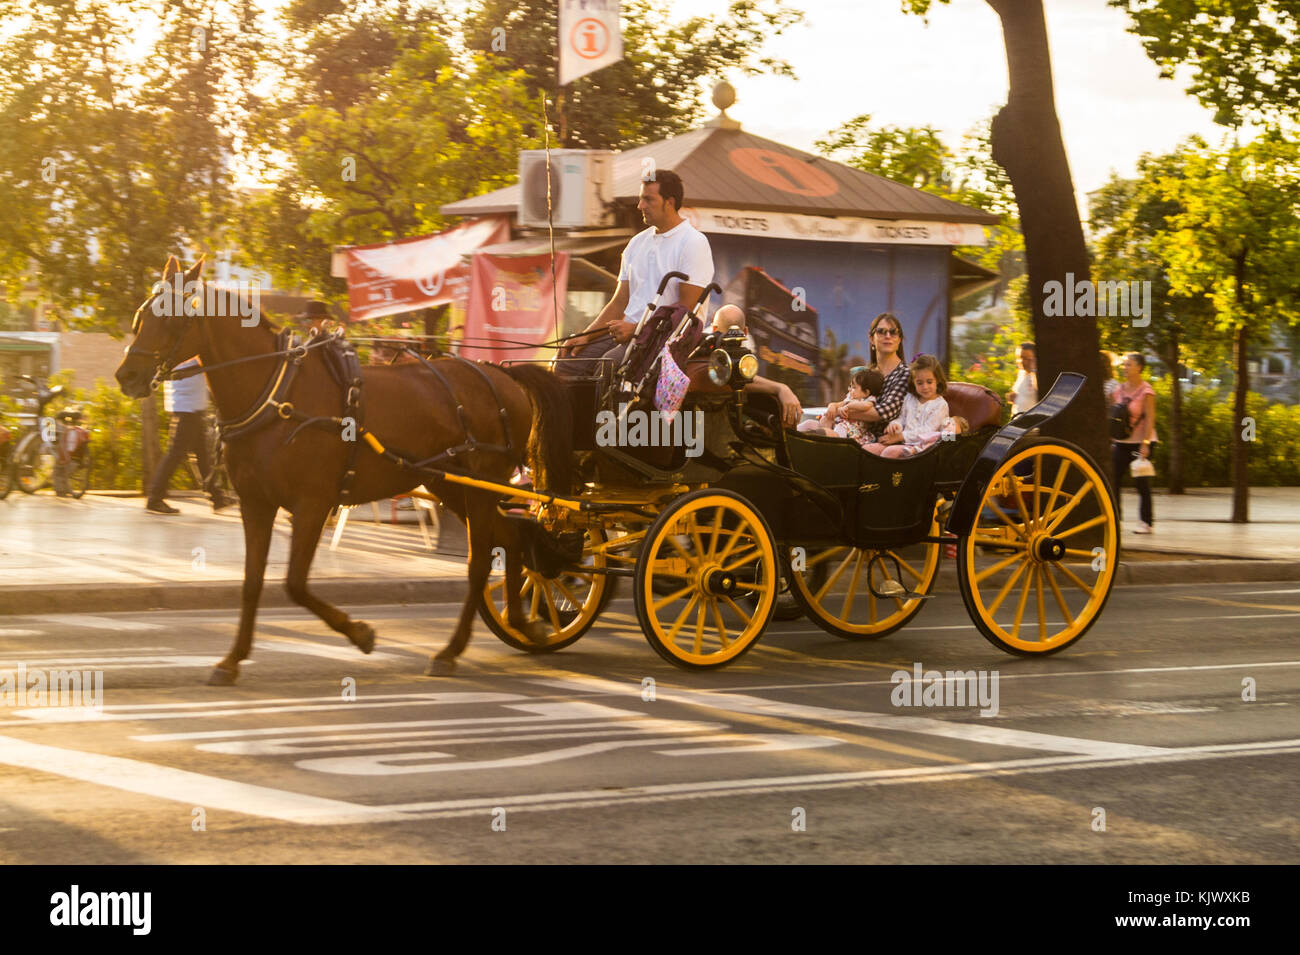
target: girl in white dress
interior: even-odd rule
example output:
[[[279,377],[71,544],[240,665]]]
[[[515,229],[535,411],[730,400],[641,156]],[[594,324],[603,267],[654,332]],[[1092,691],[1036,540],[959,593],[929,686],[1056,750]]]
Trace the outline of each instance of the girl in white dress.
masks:
[[[943,396],[947,388],[946,376],[940,363],[934,356],[920,355],[910,365],[911,383],[899,418],[890,423],[880,441],[866,446],[867,450],[885,457],[898,458],[914,455],[934,443],[934,434],[940,431],[949,414],[948,404]]]

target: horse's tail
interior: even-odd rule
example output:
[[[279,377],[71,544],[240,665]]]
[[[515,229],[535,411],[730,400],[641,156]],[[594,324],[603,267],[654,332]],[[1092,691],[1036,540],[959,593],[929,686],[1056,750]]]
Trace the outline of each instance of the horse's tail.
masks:
[[[564,495],[570,493],[573,479],[573,412],[567,391],[559,378],[539,365],[517,364],[504,369],[528,395],[533,406],[534,418],[527,449],[528,464],[533,471],[535,490]]]

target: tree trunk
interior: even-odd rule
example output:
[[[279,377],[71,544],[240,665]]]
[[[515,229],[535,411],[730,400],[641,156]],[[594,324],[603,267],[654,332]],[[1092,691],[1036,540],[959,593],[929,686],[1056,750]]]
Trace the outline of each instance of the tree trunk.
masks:
[[[1247,363],[1247,327],[1244,323],[1237,331],[1234,343],[1234,360],[1236,381],[1234,392],[1234,413],[1232,427],[1231,481],[1233,485],[1231,522],[1236,523],[1248,523],[1248,473],[1247,444],[1243,437],[1244,423],[1246,416],[1249,375]],[[1240,301],[1241,290],[1238,284],[1238,296]]]
[[[1075,283],[1090,282],[1090,266],[1054,101],[1050,58],[1042,0],[987,0],[1002,21],[1008,63],[1009,89],[1007,104],[994,116],[991,131],[993,158],[1006,170],[1016,197],[1025,244],[1037,350],[1040,398],[1063,371],[1075,371],[1089,375],[1084,389],[1069,408],[1043,429],[1079,444],[1100,464],[1110,457],[1101,381],[1096,373],[1100,344],[1094,317],[1046,317],[1043,310],[1049,282],[1066,283],[1068,274]],[[1073,299],[1071,288],[1065,286],[1065,295]]]
[[[150,483],[161,457],[158,435],[158,408],[154,392],[140,400],[141,426],[141,446],[142,492],[147,496],[150,491]]]
[[[1182,406],[1182,390],[1179,376],[1180,364],[1180,344],[1176,334],[1171,335],[1166,355],[1162,356],[1167,368],[1172,370],[1171,393],[1171,406],[1169,419],[1168,438],[1170,445],[1168,485],[1168,493],[1180,495],[1185,493],[1183,457]],[[1157,407],[1157,421],[1159,418],[1159,411]]]

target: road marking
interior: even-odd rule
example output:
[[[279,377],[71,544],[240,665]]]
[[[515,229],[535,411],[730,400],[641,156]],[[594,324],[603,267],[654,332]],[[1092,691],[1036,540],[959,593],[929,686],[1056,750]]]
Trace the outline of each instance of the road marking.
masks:
[[[890,715],[806,705],[710,691],[679,690],[662,687],[657,690],[658,698],[668,702],[680,703],[729,712],[753,713],[799,720],[847,725],[893,732],[910,732],[1009,747],[1114,757],[1149,755],[1168,752],[1167,748],[1052,735],[1020,730],[914,716]],[[562,679],[536,679],[529,682],[571,689],[618,687],[601,678],[570,677]]]
[[[970,779],[1085,769],[1106,769],[1147,764],[1300,753],[1300,739],[1256,743],[1184,748],[1151,755],[1115,758],[1074,755],[991,761],[958,765],[701,782],[629,787],[625,793],[613,794],[608,790],[595,790],[547,793],[526,796],[466,799],[388,805],[386,809],[421,818],[444,818],[480,816],[498,806],[513,810],[558,811],[697,798],[764,794],[788,791],[942,782],[963,782]]]
[[[393,707],[398,706],[478,703],[529,699],[517,694],[478,692],[459,693],[391,694],[374,694],[352,701],[345,701],[338,695],[281,699],[151,704],[127,704],[104,707],[100,710],[82,707],[69,707],[17,710],[14,715],[29,721],[58,723],[223,718],[270,713],[307,712]]]
[[[375,821],[396,821],[407,817],[382,807],[372,807],[232,781],[132,759],[76,751],[0,736],[0,763],[57,775],[211,810],[223,810],[295,823],[321,825]]]
[[[209,667],[213,664],[211,656],[177,654],[173,655],[59,657],[38,660],[40,666],[47,669],[96,669],[103,670],[181,668],[192,667]],[[6,661],[0,661],[0,672],[15,670],[20,662],[26,665],[29,661]],[[244,663],[251,663],[255,661],[248,660]]]
[[[162,624],[147,623],[136,620],[117,620],[95,615],[67,614],[55,614],[53,615],[40,615],[36,618],[43,622],[56,623],[72,627],[132,632],[161,630],[165,628]]]
[[[40,636],[44,635],[44,631],[28,629],[8,628],[6,629],[0,629],[0,638],[13,637],[27,637]]]
[[[1294,614],[1300,614],[1300,605],[1286,605],[1252,602],[1227,600],[1220,598],[1192,595],[1175,595],[1173,599],[1188,601],[1193,601],[1209,603],[1218,606],[1247,608],[1245,609],[1289,611]]]
[[[293,653],[352,663],[370,664],[381,663],[406,663],[410,661],[407,657],[391,652],[376,650],[366,656],[350,643],[346,646],[333,646],[295,638],[261,636],[258,641],[259,649],[272,651]]]
[[[1240,592],[1233,592],[1226,595],[1228,596],[1268,595],[1296,594],[1300,594],[1300,588],[1291,588],[1287,589],[1269,590]]]

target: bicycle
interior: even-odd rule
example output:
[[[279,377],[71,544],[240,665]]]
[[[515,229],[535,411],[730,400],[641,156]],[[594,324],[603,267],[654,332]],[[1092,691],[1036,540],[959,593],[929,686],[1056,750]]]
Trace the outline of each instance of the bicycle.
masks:
[[[92,462],[89,430],[81,426],[84,415],[79,407],[64,408],[52,417],[45,414],[45,407],[64,393],[63,385],[46,388],[24,374],[22,378],[37,388],[36,424],[27,430],[15,446],[9,469],[12,483],[27,495],[52,486],[58,496],[82,497],[88,489]]]

